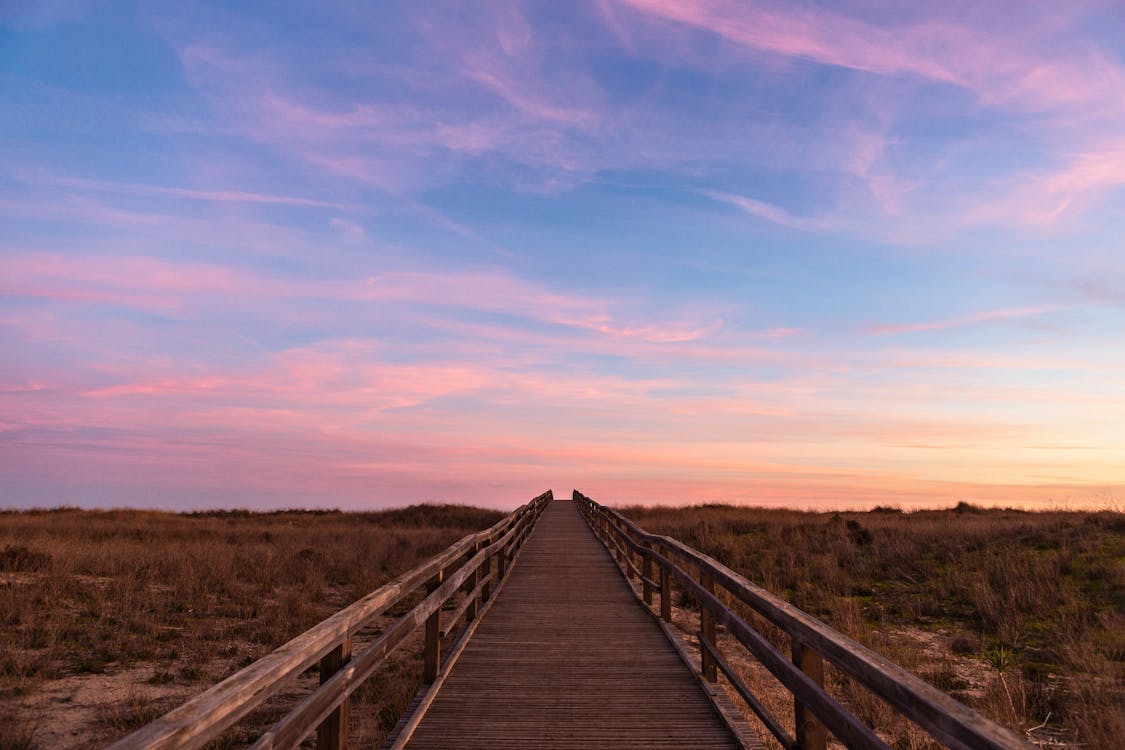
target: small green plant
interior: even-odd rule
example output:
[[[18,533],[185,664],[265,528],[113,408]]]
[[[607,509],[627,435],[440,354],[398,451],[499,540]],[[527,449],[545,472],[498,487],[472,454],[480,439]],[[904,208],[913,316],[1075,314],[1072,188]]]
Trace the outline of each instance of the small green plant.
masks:
[[[1010,669],[1014,664],[1014,652],[1002,644],[998,644],[989,648],[986,652],[986,659],[989,665],[998,672],[1004,672]]]

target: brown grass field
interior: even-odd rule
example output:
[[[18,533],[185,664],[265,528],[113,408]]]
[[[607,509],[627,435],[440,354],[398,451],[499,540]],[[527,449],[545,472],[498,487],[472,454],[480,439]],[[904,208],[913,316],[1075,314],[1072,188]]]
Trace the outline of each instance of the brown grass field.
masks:
[[[192,514],[73,510],[0,512],[0,750],[101,746],[163,713],[469,533],[498,521],[498,512],[454,506],[415,506],[374,514],[300,511],[259,514],[237,511]],[[1119,513],[1030,513],[961,506],[955,510],[903,513],[887,508],[861,513],[815,513],[720,506],[625,509],[624,513],[652,532],[672,535],[727,564],[1044,747],[1116,748],[1125,734],[1125,516]],[[420,686],[418,646],[411,644],[357,694],[351,732],[361,746],[377,746]],[[884,706],[837,674],[832,689],[901,748],[927,747],[918,731],[897,724]],[[219,747],[240,747],[299,698],[299,691],[272,701],[224,738]],[[783,718],[789,714],[782,691],[746,659],[742,668]],[[681,600],[676,617],[691,631],[692,602]],[[312,673],[301,678],[305,689],[316,680]]]
[[[261,514],[240,511],[182,514],[129,510],[104,511],[62,510],[0,513],[0,750],[103,746],[250,663],[400,573],[410,569],[472,531],[488,527],[504,516],[499,512],[459,506],[414,506],[405,509],[373,513],[299,511]],[[421,678],[419,646],[409,642],[381,680],[372,680],[358,692],[351,736],[376,747],[418,690]],[[219,746],[238,746],[273,721],[300,695],[282,695],[227,735]],[[317,678],[311,673],[302,677],[305,689]]]
[[[712,505],[688,508],[625,508],[620,511],[649,532],[673,536],[722,562],[1040,746],[1114,750],[1125,746],[1125,514],[1110,512],[1030,512],[984,509],[962,503],[952,510],[904,512],[888,507],[860,513],[818,513]],[[884,704],[840,674],[829,674],[833,691],[898,748],[934,747],[919,729],[896,718]],[[775,715],[792,721],[792,709],[782,688],[758,665],[742,659],[743,676],[765,696]],[[682,601],[676,619],[687,632],[696,633],[691,601]],[[754,621],[787,654],[789,643],[755,614]],[[729,654],[741,652],[729,638],[723,649]]]

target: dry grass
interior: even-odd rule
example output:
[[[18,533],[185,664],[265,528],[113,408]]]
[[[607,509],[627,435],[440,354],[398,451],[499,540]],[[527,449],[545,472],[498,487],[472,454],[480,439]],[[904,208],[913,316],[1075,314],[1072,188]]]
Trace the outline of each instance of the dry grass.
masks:
[[[1119,747],[1125,728],[1125,515],[1111,512],[1028,512],[982,509],[963,504],[954,510],[905,513],[886,508],[864,513],[815,513],[721,506],[682,508],[627,508],[622,512],[650,532],[671,535],[714,557],[994,719],[1041,744],[1110,749]],[[883,703],[839,673],[831,673],[831,690],[898,748],[932,747],[918,729],[896,718]],[[747,661],[744,668],[789,723],[792,709],[773,678]],[[758,621],[762,631],[788,652],[781,633]]]
[[[238,511],[186,514],[128,510],[0,512],[0,748],[92,747],[113,740],[260,657],[396,575],[410,569],[471,531],[485,528],[503,517],[498,512],[455,506],[418,506],[380,513],[288,512],[260,514]],[[393,675],[365,689],[353,714],[356,733],[376,743],[412,697],[420,682],[408,654],[387,666]],[[231,733],[220,746],[237,746],[252,735],[253,726]],[[276,715],[286,696],[257,714],[258,724]]]

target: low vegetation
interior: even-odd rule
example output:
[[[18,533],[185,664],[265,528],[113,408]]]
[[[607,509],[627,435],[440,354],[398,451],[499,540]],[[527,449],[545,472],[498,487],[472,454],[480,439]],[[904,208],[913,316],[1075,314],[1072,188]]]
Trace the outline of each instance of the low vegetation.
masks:
[[[963,503],[951,510],[906,512],[886,507],[863,513],[817,513],[710,505],[688,508],[631,507],[622,512],[649,532],[673,536],[722,562],[1041,746],[1117,749],[1125,735],[1125,515],[1113,512],[1027,512],[981,508]],[[931,747],[922,732],[898,719],[878,700],[840,674],[829,675],[834,692],[899,748]],[[754,665],[746,664],[747,678],[770,693],[776,715],[793,721],[782,690]],[[762,626],[785,649],[779,633]]]
[[[234,511],[179,514],[132,510],[94,511],[67,509],[0,513],[0,750],[60,747],[98,747],[123,735],[258,658],[363,595],[442,550],[467,533],[490,526],[504,515],[498,512],[458,506],[417,506],[374,514],[308,511],[265,513]],[[392,678],[373,682],[361,689],[352,715],[354,736],[377,746],[420,686],[420,667],[409,645],[402,657],[387,664]],[[222,741],[222,746],[238,746],[297,697],[283,695]]]
[[[501,513],[457,506],[418,506],[376,514],[327,511],[170,513],[65,509],[0,513],[0,750],[103,746],[206,688],[468,533],[496,523]],[[627,508],[623,512],[647,530],[676,537],[731,567],[1044,747],[1117,748],[1125,730],[1125,516],[1119,513],[1024,512],[960,505],[952,510],[905,512],[887,506],[863,513],[816,513],[710,505],[687,508]],[[351,734],[364,746],[379,746],[421,684],[416,644],[408,644],[381,679],[369,681],[354,697]],[[830,688],[899,749],[929,747],[922,733],[894,717],[887,707],[842,675],[829,672]],[[317,679],[311,672],[216,745],[236,748],[285,712]],[[778,716],[791,722],[791,702],[761,668],[748,659],[736,662]],[[693,602],[681,598],[676,617],[691,619]],[[785,649],[780,633],[758,624]]]

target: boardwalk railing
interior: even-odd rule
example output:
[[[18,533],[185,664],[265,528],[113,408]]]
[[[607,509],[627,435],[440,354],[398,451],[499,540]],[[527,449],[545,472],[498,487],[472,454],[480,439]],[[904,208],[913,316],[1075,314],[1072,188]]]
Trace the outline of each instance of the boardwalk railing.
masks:
[[[477,617],[507,573],[509,561],[525,541],[553,494],[548,490],[488,529],[465,537],[425,563],[366,596],[203,693],[111,746],[112,750],[148,748],[199,748],[211,741],[288,684],[296,676],[319,663],[321,685],[261,737],[253,748],[294,748],[316,730],[318,749],[346,747],[348,698],[411,633],[424,626],[424,680],[431,683],[439,673],[442,641],[463,617],[467,623]],[[421,588],[427,593],[421,601],[357,653],[352,654],[352,637],[388,610],[415,595]],[[461,590],[466,595],[442,624],[442,610]]]
[[[719,671],[786,750],[825,750],[829,731],[848,748],[889,750],[887,744],[824,688],[824,660],[834,665],[942,744],[958,750],[1028,750],[1032,746],[1011,731],[987,719],[893,663],[753,583],[721,563],[669,537],[650,534],[612,510],[601,505],[575,490],[573,497],[587,521],[631,579],[640,579],[643,603],[653,605],[653,593],[660,593],[659,614],[668,623],[672,617],[673,583],[700,603],[700,659],[702,678],[715,683]],[[720,652],[715,638],[719,624],[793,695],[796,734],[793,738],[750,690]],[[743,603],[786,633],[791,641],[791,658],[786,657],[727,602]]]

